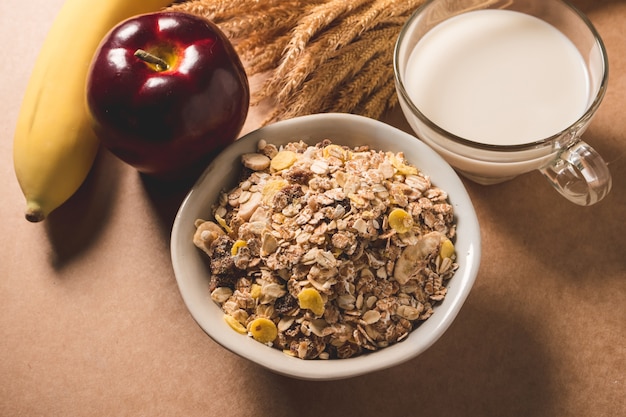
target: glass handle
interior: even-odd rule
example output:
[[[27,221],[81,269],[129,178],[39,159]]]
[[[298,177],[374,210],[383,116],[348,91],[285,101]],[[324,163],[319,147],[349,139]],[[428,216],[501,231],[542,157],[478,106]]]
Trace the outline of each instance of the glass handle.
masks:
[[[610,191],[612,184],[611,176],[607,165],[603,158],[590,146],[582,140],[577,140],[560,152],[557,158],[548,165],[540,169],[542,173],[554,187],[558,191],[569,200],[579,205],[586,206],[592,205],[603,199]]]

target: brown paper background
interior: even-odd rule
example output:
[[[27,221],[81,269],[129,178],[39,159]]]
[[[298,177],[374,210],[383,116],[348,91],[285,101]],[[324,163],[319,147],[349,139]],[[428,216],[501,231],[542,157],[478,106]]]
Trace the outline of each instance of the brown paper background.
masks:
[[[613,191],[602,203],[586,208],[575,206],[556,194],[538,172],[528,174],[501,185],[485,187],[465,181],[482,225],[483,259],[475,287],[450,330],[424,354],[399,367],[356,378],[332,382],[305,382],[277,376],[223,349],[206,336],[189,315],[178,292],[169,257],[169,237],[173,216],[184,195],[152,186],[106,152],[101,152],[90,176],[78,193],[43,224],[28,224],[23,217],[24,202],[12,169],[12,139],[21,97],[40,46],[63,0],[3,0],[0,4],[0,226],[0,416],[319,416],[626,416],[626,241],[625,234],[626,196],[626,2],[579,0],[573,2],[588,14],[606,43],[610,60],[610,81],[607,95],[585,138],[608,160],[614,181]],[[258,127],[259,114],[252,110],[245,131]],[[396,112],[385,119],[406,129],[404,118]]]

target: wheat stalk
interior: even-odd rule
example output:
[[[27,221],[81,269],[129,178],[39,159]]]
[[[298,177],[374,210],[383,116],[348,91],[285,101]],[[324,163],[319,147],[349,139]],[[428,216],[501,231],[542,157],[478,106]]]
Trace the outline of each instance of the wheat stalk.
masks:
[[[393,68],[387,64],[391,58],[392,50],[387,50],[367,63],[355,77],[348,81],[344,87],[338,91],[334,97],[334,110],[340,112],[348,112],[356,108],[383,84],[393,77]]]
[[[365,8],[356,10],[343,21],[339,22],[335,27],[328,28],[318,39],[309,43],[302,51],[298,52],[296,58],[291,59],[292,55],[288,55],[266,84],[261,92],[257,95],[259,99],[274,97],[280,102],[285,100],[299,90],[309,75],[314,71],[318,71],[321,65],[336,52],[356,39],[362,34],[373,28],[383,20],[391,18],[398,14],[402,14],[416,7],[422,0],[399,1],[395,0],[374,0]],[[391,50],[402,25],[396,25],[397,29],[387,40],[387,45]]]
[[[293,2],[281,0],[191,0],[173,4],[168,10],[185,12],[202,16],[216,23],[224,22],[238,17],[243,14],[248,14],[273,7],[294,8]],[[304,0],[299,0],[297,7],[299,8],[304,5],[315,2],[315,0],[308,1]]]
[[[376,118],[380,117],[389,107],[393,107],[397,102],[397,96],[395,93],[395,84],[393,79],[386,81],[384,85],[379,89],[365,102],[363,102],[361,106],[356,109],[358,113],[369,117]]]
[[[241,39],[250,35],[261,34],[260,39],[264,39],[271,38],[265,32],[274,32],[282,28],[285,32],[296,22],[300,15],[301,9],[297,7],[299,2],[284,2],[284,4],[270,7],[262,12],[253,12],[245,14],[239,14],[228,19],[219,24],[221,30],[231,39]]]
[[[310,79],[304,83],[300,92],[295,98],[286,114],[303,114],[319,112],[325,110],[319,106],[324,97],[331,95],[338,85],[355,75],[363,65],[378,54],[385,51],[387,44],[386,40],[395,33],[395,28],[386,28],[381,30],[367,32],[361,38],[342,49],[340,53],[336,54],[333,59],[328,59],[318,67],[318,71],[313,72]]]
[[[266,91],[273,91],[279,88],[281,80],[288,79],[288,73],[297,73],[290,68],[301,59],[301,55],[305,52],[310,40],[317,34],[325,29],[339,17],[343,14],[351,11],[371,0],[355,0],[351,1],[339,0],[330,0],[311,9],[308,13],[303,16],[294,28],[292,36],[284,53],[282,61],[275,71],[273,76],[266,85]],[[288,95],[287,91],[284,95]]]
[[[266,81],[253,95],[252,104],[256,105],[265,100],[273,100],[275,110],[264,123],[317,112],[351,112],[377,118],[397,103],[393,77],[392,61],[395,40],[410,14],[426,0],[190,0],[171,6],[171,10],[182,11],[203,16],[217,23],[232,42],[243,61],[249,75],[267,73]]]
[[[340,48],[352,41],[362,33],[372,28],[383,20],[401,15],[405,13],[407,9],[413,9],[421,0],[408,0],[404,1],[392,0],[375,0],[370,6],[349,16],[342,22],[338,26],[332,35],[327,38],[325,42],[325,47],[329,50],[335,50]]]
[[[290,35],[281,35],[274,38],[270,44],[263,44],[263,37],[250,37],[237,45],[236,49],[239,54],[246,63],[246,70],[248,74],[253,75],[268,71],[275,67],[281,56],[290,38]]]

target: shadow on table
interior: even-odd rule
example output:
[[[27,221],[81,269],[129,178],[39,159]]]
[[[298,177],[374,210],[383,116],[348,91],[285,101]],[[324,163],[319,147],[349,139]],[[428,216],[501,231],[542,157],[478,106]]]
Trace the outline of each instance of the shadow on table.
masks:
[[[538,341],[532,326],[525,318],[512,313],[504,301],[487,305],[476,305],[477,299],[470,299],[470,303],[464,307],[454,324],[440,340],[422,355],[402,365],[372,374],[345,380],[326,382],[299,381],[268,373],[266,385],[268,409],[259,409],[259,415],[290,416],[429,416],[523,416],[528,417],[548,415],[554,410],[553,397],[556,381],[551,380],[551,358]],[[271,393],[282,392],[279,398]],[[261,391],[259,398],[265,397]]]
[[[101,149],[90,172],[82,185],[70,199],[57,209],[51,213],[45,221],[46,232],[52,248],[51,263],[56,269],[61,269],[91,246],[108,222],[114,197],[117,193],[121,165],[114,160],[111,154]]]
[[[195,179],[181,182],[169,183],[161,181],[142,175],[141,178],[146,197],[150,202],[152,208],[159,223],[159,229],[163,240],[168,242],[168,248],[172,226],[179,208],[183,201],[195,182]]]
[[[613,178],[613,189],[604,200],[590,207],[581,207],[569,202],[552,189],[538,172],[530,173],[515,179],[513,183],[485,187],[467,183],[471,195],[483,229],[483,233],[493,233],[531,255],[555,276],[569,281],[594,280],[598,277],[619,277],[626,268],[626,248],[623,244],[622,214],[626,212],[626,163],[610,164]]]

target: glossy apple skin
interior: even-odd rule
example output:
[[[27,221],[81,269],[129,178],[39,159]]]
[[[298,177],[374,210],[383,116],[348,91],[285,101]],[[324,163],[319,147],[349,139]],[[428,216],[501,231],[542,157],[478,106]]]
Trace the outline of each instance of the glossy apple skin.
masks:
[[[118,157],[142,173],[165,179],[174,179],[197,175],[212,157],[238,137],[247,116],[250,98],[248,79],[243,66],[231,43],[215,24],[205,19],[191,14],[175,12],[159,12],[136,16],[120,23],[105,36],[95,54],[90,69],[86,87],[87,104],[94,123],[94,129],[105,147]],[[170,66],[167,70],[160,70],[134,55],[139,48],[163,58]]]

